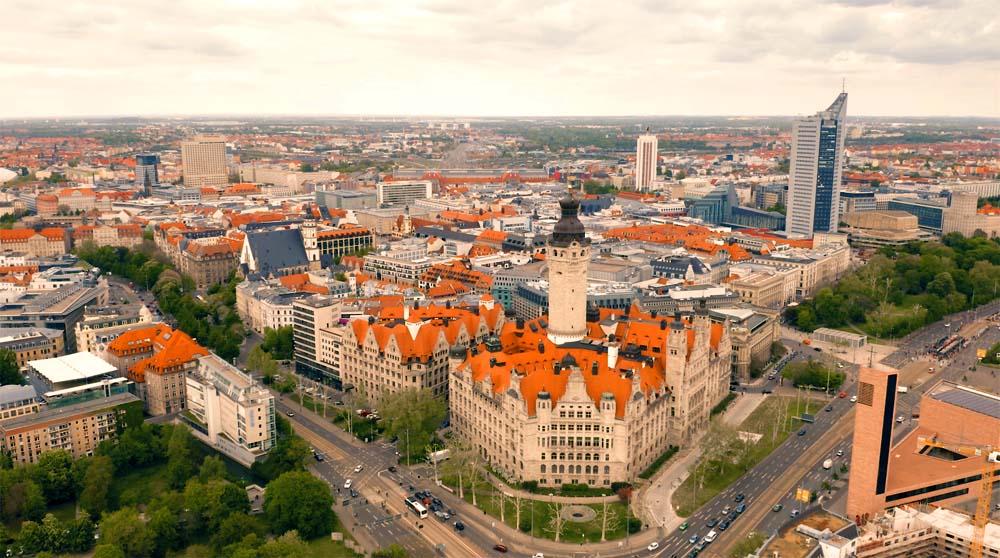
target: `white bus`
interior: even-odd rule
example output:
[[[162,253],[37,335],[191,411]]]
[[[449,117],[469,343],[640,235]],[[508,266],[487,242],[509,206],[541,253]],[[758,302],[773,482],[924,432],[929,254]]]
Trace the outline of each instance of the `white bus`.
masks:
[[[405,501],[406,505],[421,519],[426,519],[428,516],[428,511],[420,502],[415,499],[411,498],[406,498]]]

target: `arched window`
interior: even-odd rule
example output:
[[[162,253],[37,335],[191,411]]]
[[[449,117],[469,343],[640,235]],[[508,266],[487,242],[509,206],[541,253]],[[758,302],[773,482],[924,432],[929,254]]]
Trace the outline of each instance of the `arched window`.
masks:
[[[580,474],[582,472],[582,468],[580,465],[576,465],[576,474]]]
[[[563,465],[559,465],[559,472],[562,473],[564,472],[564,467]]]
[[[544,464],[542,464],[540,468],[540,472],[543,474],[547,473],[546,472],[546,465]]]
[[[606,465],[604,468],[604,474],[606,475],[610,474],[610,467]]]

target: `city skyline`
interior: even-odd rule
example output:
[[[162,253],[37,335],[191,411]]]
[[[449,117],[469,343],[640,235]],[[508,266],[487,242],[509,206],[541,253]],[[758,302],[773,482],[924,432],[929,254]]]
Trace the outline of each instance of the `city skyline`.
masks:
[[[577,3],[537,7],[516,1],[489,7],[437,0],[403,7],[385,3],[235,2],[221,6],[189,3],[108,5],[90,3],[38,5],[17,2],[8,9],[12,20],[33,21],[33,25],[10,29],[0,39],[0,75],[9,86],[0,90],[0,118],[66,117],[110,115],[399,115],[450,116],[807,115],[846,78],[853,114],[879,116],[1000,116],[1000,48],[990,39],[999,21],[988,2],[850,0],[753,4],[719,1],[695,5],[671,2],[635,2],[617,6],[615,15]]]

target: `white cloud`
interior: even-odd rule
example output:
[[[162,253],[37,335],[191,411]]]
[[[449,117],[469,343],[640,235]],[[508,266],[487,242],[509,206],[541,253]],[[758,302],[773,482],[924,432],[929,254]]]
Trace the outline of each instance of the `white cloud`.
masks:
[[[965,115],[1000,116],[1000,19],[991,0],[772,0],[640,1],[434,0],[411,2],[384,0],[196,0],[103,2],[62,0],[6,0],[3,12],[7,25],[0,37],[0,117],[103,114],[374,114],[561,115],[576,114],[805,114],[826,106],[846,76],[854,114]]]

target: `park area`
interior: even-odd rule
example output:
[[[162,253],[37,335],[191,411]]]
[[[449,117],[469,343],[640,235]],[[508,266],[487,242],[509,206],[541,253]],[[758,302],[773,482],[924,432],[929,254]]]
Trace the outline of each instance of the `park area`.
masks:
[[[801,427],[802,423],[798,418],[804,413],[812,414],[822,407],[823,402],[817,399],[783,396],[770,396],[737,428],[727,426],[719,419],[714,420],[702,440],[702,457],[697,466],[673,494],[672,501],[678,515],[686,517],[723,491],[732,483],[767,457],[772,451],[783,443],[789,434]],[[759,436],[746,436],[739,433],[755,434]]]
[[[473,489],[466,477],[463,493],[464,500],[511,527],[534,537],[579,544],[601,542],[603,533],[605,541],[626,538],[628,525],[635,534],[641,527],[641,520],[630,514],[624,502],[618,499],[604,503],[573,505],[506,496],[479,473]],[[459,494],[457,476],[442,476],[442,482],[455,490],[455,495]]]

